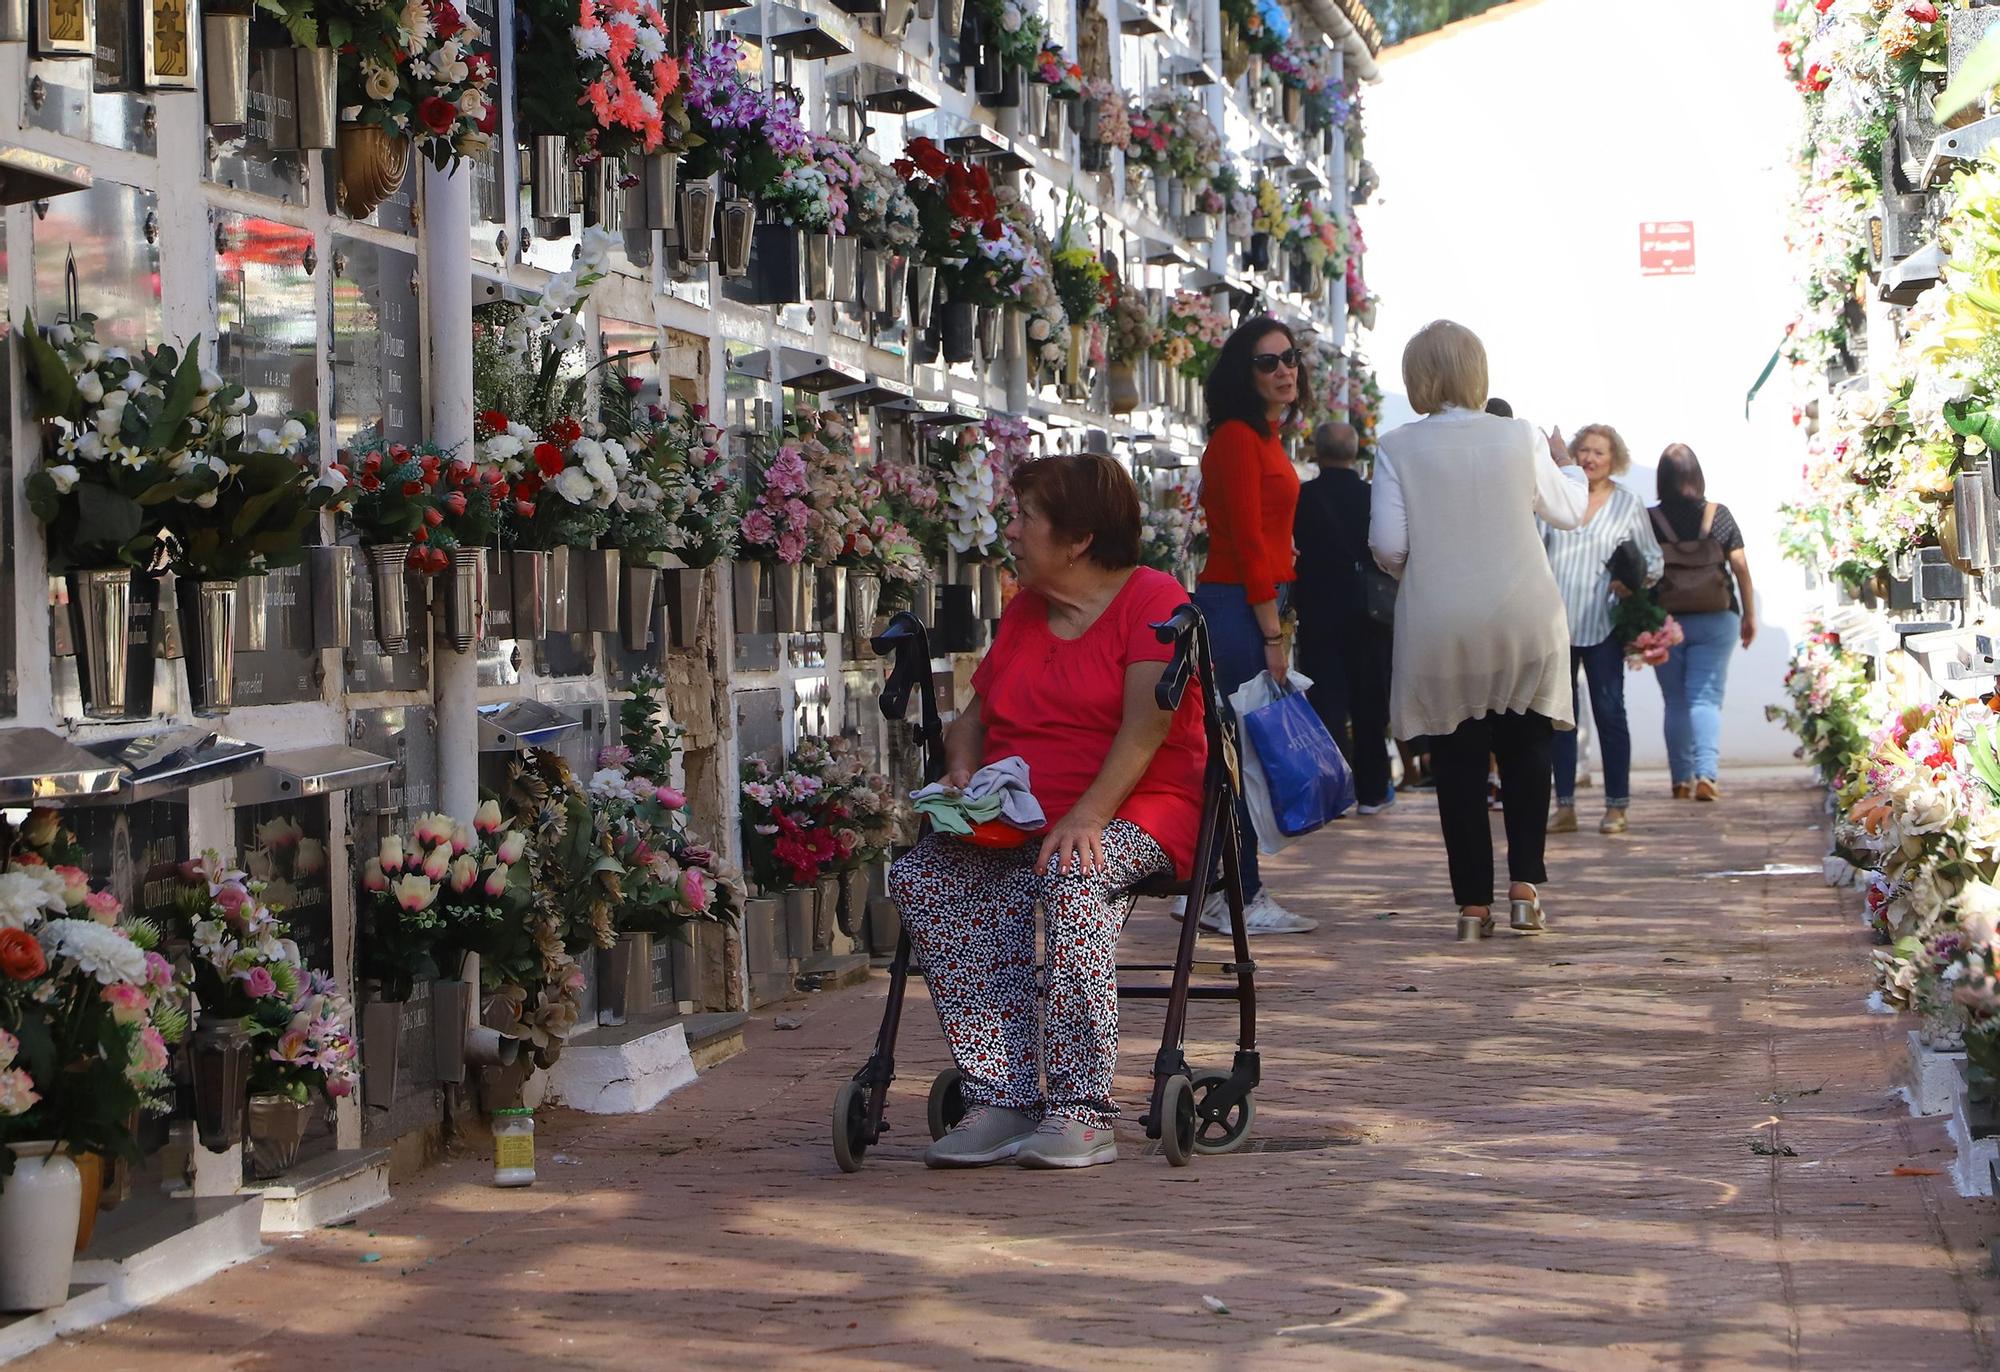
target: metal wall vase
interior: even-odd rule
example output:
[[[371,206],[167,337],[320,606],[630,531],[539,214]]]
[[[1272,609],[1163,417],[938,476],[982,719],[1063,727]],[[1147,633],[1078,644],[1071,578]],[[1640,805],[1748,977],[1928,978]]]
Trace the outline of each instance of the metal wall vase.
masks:
[[[884,313],[887,308],[891,254],[882,249],[869,248],[860,250],[858,267],[860,304],[863,310],[872,315]]]
[[[846,630],[848,606],[847,589],[849,568],[835,566],[824,566],[816,569],[814,579],[813,613],[815,630],[823,633],[844,634]]]
[[[745,635],[759,632],[759,609],[770,564],[746,560],[732,564],[732,594],[736,634]]]
[[[126,568],[74,571],[67,575],[70,617],[85,715],[92,718],[117,719],[150,712],[152,702],[153,656],[150,634],[138,653],[133,651],[131,628],[138,613],[150,622],[155,582]]]
[[[811,601],[808,586],[809,570],[801,564],[777,562],[762,564],[769,583],[774,617],[774,631],[781,634],[806,632]]]
[[[549,554],[540,550],[515,549],[507,554],[509,578],[513,604],[512,616],[513,634],[516,639],[539,640],[549,635]]]
[[[942,352],[946,362],[953,364],[971,362],[975,353],[976,314],[971,302],[949,300],[938,307]]]
[[[621,593],[619,628],[627,651],[640,652],[646,650],[651,642],[656,595],[661,576],[660,568],[629,562],[621,565]]]
[[[370,1001],[361,1007],[362,1098],[366,1105],[385,1109],[393,1105],[399,1093],[401,1044],[404,1002]]]
[[[1141,401],[1135,369],[1130,361],[1110,363],[1107,369],[1107,407],[1110,413],[1117,415],[1128,414],[1137,410]]]
[[[189,580],[182,578],[177,586],[189,688],[194,709],[201,714],[228,710],[233,704],[234,662],[240,589],[236,580],[212,579]]]
[[[1003,310],[997,306],[983,306],[978,309],[976,331],[979,356],[983,364],[990,366],[999,360],[1002,351],[1003,333]]]
[[[576,175],[570,159],[567,139],[560,135],[538,134],[531,137],[529,148],[529,177],[531,213],[544,237],[561,238],[569,233],[568,217],[577,210]]]
[[[581,567],[583,580],[584,631],[597,633],[616,633],[620,627],[619,615],[621,554],[615,549],[576,550],[573,556]]]
[[[301,150],[329,150],[336,146],[338,133],[337,52],[333,47],[296,48],[293,53],[296,93],[296,143]]]
[[[453,551],[446,589],[445,620],[446,634],[453,650],[460,653],[471,652],[485,635],[485,621],[488,598],[488,561],[486,549],[461,547]]]
[[[837,236],[830,240],[830,264],[829,299],[838,304],[850,305],[858,302],[860,291],[860,247],[857,239],[847,236]]]
[[[341,123],[336,136],[336,198],[342,213],[355,220],[365,220],[379,205],[400,188],[408,170],[410,145],[405,137],[373,124]]]
[[[815,302],[832,300],[832,262],[833,240],[829,234],[813,232],[804,234],[804,299]]]
[[[250,1038],[240,1020],[203,1015],[189,1043],[189,1057],[194,1090],[197,1134],[202,1147],[212,1152],[224,1152],[241,1141],[250,1064]]]
[[[930,327],[936,302],[937,270],[934,266],[911,262],[907,259],[898,259],[907,263],[909,317],[912,328],[920,332]]]
[[[372,545],[367,549],[374,599],[375,638],[384,653],[394,654],[406,652],[410,645],[409,601],[407,579],[408,543]]]
[[[991,94],[986,96],[986,102],[992,109],[1018,109],[1023,102],[1023,74],[1020,67],[1010,64],[1004,64],[998,88]],[[988,49],[993,61],[1003,61],[996,45]],[[982,63],[981,72],[983,85],[988,64]]]
[[[672,153],[653,153],[645,156],[641,165],[640,177],[644,198],[646,227],[652,229],[673,229],[679,202],[678,189],[679,156]]]
[[[721,214],[721,262],[723,276],[734,279],[743,278],[749,270],[753,238],[756,228],[754,203],[748,199],[734,198],[723,203]]]
[[[707,264],[712,257],[717,199],[716,188],[711,178],[684,183],[679,190],[679,217],[677,231],[681,256],[686,263],[696,265]]]
[[[29,0],[0,0],[0,43],[25,43],[29,37]]]
[[[847,577],[848,609],[847,630],[859,656],[869,652],[868,643],[878,611],[882,589],[882,578],[872,573],[850,572]]]
[[[574,549],[560,547],[547,551],[547,601],[546,624],[549,635],[582,631],[585,617],[582,599],[581,573],[577,570]]]
[[[247,123],[249,108],[249,48],[251,17],[248,12],[235,14],[203,12],[202,74],[207,122],[212,126],[241,127]]]
[[[691,648],[697,646],[707,594],[709,568],[669,569],[663,576],[662,582],[667,598],[668,625],[672,647]],[[739,632],[749,632],[754,621],[739,621]],[[754,568],[757,564],[737,564]]]

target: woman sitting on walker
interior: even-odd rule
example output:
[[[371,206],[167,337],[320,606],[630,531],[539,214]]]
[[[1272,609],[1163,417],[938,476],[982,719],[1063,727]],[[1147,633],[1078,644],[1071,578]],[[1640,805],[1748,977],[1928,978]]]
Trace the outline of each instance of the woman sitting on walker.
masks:
[[[979,767],[1010,756],[1022,757],[1050,827],[1022,848],[990,850],[933,832],[893,865],[888,879],[959,1069],[968,1114],[924,1155],[931,1167],[975,1167],[1010,1161],[1029,1167],[1082,1167],[1117,1161],[1112,1088],[1119,1039],[1115,951],[1128,904],[1118,893],[1146,876],[1169,870],[1186,877],[1197,840],[1206,749],[1198,690],[1171,714],[1158,708],[1153,693],[1172,651],[1150,629],[1188,599],[1173,577],[1138,565],[1141,507],[1132,479],[1111,458],[1084,453],[1031,461],[1013,474],[1016,513],[1005,531],[1021,588],[999,623],[995,642],[972,678],[973,693],[946,733],[946,783],[963,787]],[[1034,907],[1045,910],[1048,982],[1044,1033],[1038,1033]]]

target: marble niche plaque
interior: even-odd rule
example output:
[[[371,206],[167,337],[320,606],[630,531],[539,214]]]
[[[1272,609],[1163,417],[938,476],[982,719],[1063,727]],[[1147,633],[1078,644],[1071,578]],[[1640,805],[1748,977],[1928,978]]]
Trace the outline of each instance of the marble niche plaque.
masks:
[[[71,262],[79,311],[97,316],[99,343],[133,350],[158,343],[161,333],[160,289],[161,259],[158,247],[157,196],[151,191],[99,178],[92,187],[45,200],[32,218],[33,296],[37,319],[49,322],[70,313]]]
[[[325,795],[234,807],[237,860],[251,878],[267,882],[266,899],[283,908],[280,917],[299,947],[304,965],[348,979],[334,965],[331,870],[327,846],[330,820],[329,798]]]

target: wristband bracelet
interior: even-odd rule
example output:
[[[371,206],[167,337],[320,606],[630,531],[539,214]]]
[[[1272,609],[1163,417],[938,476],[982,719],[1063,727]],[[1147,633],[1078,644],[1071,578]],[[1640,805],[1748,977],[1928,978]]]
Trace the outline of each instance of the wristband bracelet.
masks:
[[[1264,636],[1262,640],[1266,645],[1277,645],[1283,643],[1283,634]]]

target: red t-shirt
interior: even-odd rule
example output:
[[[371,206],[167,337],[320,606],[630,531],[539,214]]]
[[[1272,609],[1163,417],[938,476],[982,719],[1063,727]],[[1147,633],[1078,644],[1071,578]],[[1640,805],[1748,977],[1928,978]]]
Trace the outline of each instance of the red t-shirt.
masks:
[[[1274,426],[1270,435],[1261,436],[1246,422],[1230,419],[1211,436],[1201,460],[1201,500],[1209,525],[1209,551],[1199,582],[1242,585],[1251,605],[1275,598],[1278,585],[1295,581],[1294,522],[1301,484]]]
[[[1028,763],[1030,786],[1052,826],[1070,811],[1097,777],[1123,719],[1126,670],[1133,662],[1166,662],[1172,645],[1159,643],[1149,625],[1167,619],[1188,597],[1179,583],[1165,573],[1140,566],[1083,636],[1066,641],[1049,630],[1046,599],[1023,587],[1002,615],[994,644],[971,678],[986,732],[984,764],[1017,754]],[[1149,767],[1115,815],[1139,826],[1163,848],[1183,878],[1190,872],[1199,826],[1206,751],[1200,691],[1190,687]]]

